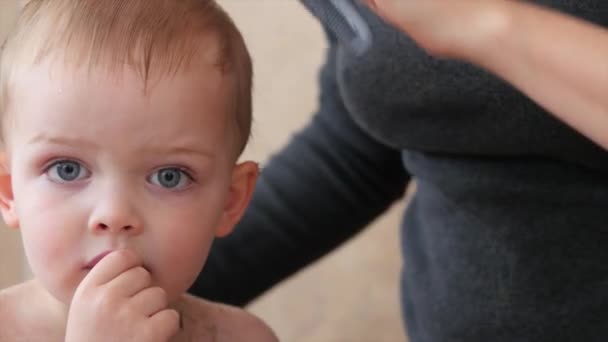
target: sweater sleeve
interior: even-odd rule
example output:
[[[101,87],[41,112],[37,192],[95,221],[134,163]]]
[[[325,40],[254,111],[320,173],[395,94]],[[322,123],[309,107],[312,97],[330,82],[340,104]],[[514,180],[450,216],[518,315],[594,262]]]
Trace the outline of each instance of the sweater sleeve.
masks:
[[[356,234],[404,194],[409,177],[403,167],[399,151],[383,145],[365,133],[353,122],[342,101],[336,80],[336,44],[331,40],[326,62],[320,74],[320,88],[319,109],[309,124],[292,138],[286,147],[272,157],[261,173],[251,204],[232,234],[215,241],[203,271],[190,290],[192,294],[212,300],[235,305],[244,305],[277,283],[326,254]]]

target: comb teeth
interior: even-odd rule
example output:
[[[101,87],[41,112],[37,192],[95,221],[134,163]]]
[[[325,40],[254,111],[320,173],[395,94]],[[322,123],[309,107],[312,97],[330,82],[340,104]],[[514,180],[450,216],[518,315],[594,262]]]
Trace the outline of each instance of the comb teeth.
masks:
[[[347,0],[301,0],[301,1],[335,36],[342,44],[352,50],[355,54],[359,55],[365,52],[371,44],[372,38],[371,32],[367,24],[351,1]]]

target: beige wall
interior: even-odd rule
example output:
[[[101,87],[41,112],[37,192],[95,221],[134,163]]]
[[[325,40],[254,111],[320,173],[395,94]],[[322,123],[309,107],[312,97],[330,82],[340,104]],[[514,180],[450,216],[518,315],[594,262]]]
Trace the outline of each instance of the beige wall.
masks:
[[[20,241],[17,231],[10,231],[3,226],[5,225],[0,225],[0,289],[13,284],[22,278],[23,274],[23,262]],[[3,40],[14,19],[17,1],[11,0],[0,0],[0,40]]]
[[[397,238],[397,228],[402,202],[366,232],[326,259],[293,277],[255,302],[250,309],[268,322],[284,341],[363,341],[404,341],[399,315],[397,284],[400,265]],[[317,92],[316,85],[317,70],[322,60],[325,44],[318,23],[294,0],[220,0],[244,33],[254,59],[255,75],[255,118],[253,139],[243,158],[252,158],[263,162],[289,138],[293,132],[307,121],[315,108]],[[21,255],[17,234],[0,229],[0,288],[21,279]],[[0,33],[4,33],[13,6],[17,0],[0,0]]]

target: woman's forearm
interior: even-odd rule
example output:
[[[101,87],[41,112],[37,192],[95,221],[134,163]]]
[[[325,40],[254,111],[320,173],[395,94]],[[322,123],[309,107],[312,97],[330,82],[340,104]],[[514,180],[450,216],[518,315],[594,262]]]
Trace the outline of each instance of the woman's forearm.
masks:
[[[364,0],[380,15],[409,35],[430,53],[442,57],[462,59],[484,68],[510,83],[551,113],[608,150],[608,29],[525,1],[505,0]]]
[[[454,54],[487,69],[509,82],[553,114],[608,150],[608,30],[557,12],[519,1],[502,1],[497,3],[503,16],[504,24],[485,39],[475,39],[476,44],[472,45],[461,44],[453,47],[462,49]]]

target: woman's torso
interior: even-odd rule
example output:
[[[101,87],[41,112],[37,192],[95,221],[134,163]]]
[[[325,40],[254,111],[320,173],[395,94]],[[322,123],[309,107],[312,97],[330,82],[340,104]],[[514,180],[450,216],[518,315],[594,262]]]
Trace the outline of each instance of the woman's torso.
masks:
[[[370,47],[362,50],[327,21],[324,26],[337,40],[337,68],[336,75],[341,97],[353,119],[364,131],[385,144],[402,151],[404,165],[417,181],[417,192],[405,215],[403,237],[405,264],[402,287],[405,316],[411,341],[533,341],[608,340],[608,272],[608,153],[547,113],[511,86],[478,68],[462,62],[431,58],[403,34],[391,28],[356,1],[318,1],[321,7],[339,3],[337,13],[355,13],[365,22],[372,38]],[[600,1],[565,1],[535,1],[607,26],[608,6]]]

